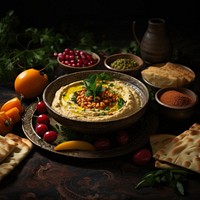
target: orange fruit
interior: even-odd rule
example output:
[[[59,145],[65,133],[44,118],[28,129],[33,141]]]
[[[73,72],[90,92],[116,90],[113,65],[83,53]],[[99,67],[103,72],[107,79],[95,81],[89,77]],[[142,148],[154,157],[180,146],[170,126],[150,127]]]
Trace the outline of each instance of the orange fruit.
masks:
[[[6,115],[5,111],[0,111],[0,135],[4,135],[12,131],[13,127],[13,123],[12,119],[8,116]]]
[[[48,78],[47,74],[43,73],[42,71],[31,68],[26,70],[25,70],[18,75],[15,80],[14,85],[15,91],[23,97],[29,99],[38,97],[43,91],[47,85],[48,83]]]
[[[13,124],[14,124],[20,121],[21,118],[19,110],[17,107],[14,107],[5,112],[7,116],[11,118],[13,122]]]
[[[5,112],[13,108],[13,107],[17,107],[20,113],[23,113],[24,109],[23,104],[22,106],[21,100],[17,97],[15,97],[11,99],[4,103],[1,108],[0,111],[5,111]]]

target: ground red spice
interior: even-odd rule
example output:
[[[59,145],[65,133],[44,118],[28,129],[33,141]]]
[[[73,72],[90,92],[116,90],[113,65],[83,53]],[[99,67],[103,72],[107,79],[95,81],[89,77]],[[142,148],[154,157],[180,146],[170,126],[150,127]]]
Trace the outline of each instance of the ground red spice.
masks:
[[[163,93],[160,97],[160,101],[168,105],[173,106],[186,106],[192,103],[192,99],[189,95],[179,92],[175,90],[169,90],[171,91],[167,91]]]

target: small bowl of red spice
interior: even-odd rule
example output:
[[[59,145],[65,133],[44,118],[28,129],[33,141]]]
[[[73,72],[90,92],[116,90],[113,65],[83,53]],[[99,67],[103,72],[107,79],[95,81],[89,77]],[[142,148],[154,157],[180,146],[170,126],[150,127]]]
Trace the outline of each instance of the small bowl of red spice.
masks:
[[[198,97],[195,92],[187,88],[180,88],[172,87],[170,88],[163,88],[158,90],[155,94],[155,99],[159,105],[160,111],[160,113],[169,118],[177,120],[189,119],[190,118],[194,115],[195,111],[195,106],[197,105],[198,101]]]

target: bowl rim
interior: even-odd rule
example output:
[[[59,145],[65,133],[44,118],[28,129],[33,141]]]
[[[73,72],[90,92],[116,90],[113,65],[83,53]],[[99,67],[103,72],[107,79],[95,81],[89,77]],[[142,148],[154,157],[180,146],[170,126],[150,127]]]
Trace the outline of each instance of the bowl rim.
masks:
[[[65,74],[60,76],[56,79],[49,83],[46,87],[43,92],[42,97],[44,101],[44,102],[49,110],[57,115],[58,115],[63,118],[67,120],[74,121],[72,122],[86,123],[97,124],[106,123],[110,123],[115,122],[129,118],[137,113],[141,112],[141,110],[146,108],[148,104],[149,100],[149,94],[148,89],[143,82],[136,78],[129,75],[123,73],[110,71],[106,70],[88,70],[86,71],[74,72],[69,74]],[[115,119],[104,121],[84,121],[73,119],[71,119],[65,116],[62,116],[57,112],[53,109],[52,109],[50,104],[48,103],[45,95],[50,86],[56,82],[60,79],[64,78],[68,76],[75,76],[76,74],[89,73],[102,73],[102,72],[118,74],[124,76],[128,76],[132,79],[136,81],[145,89],[146,101],[143,102],[142,109],[140,109],[132,114],[127,116],[122,117],[119,119]]]
[[[129,53],[115,53],[117,54],[113,54],[108,56],[104,59],[104,66],[109,69],[117,72],[131,72],[139,70],[144,64],[144,63],[143,59],[139,56],[135,54]],[[134,57],[140,60],[141,64],[137,64],[139,65],[135,67],[136,68],[130,69],[126,69],[124,70],[112,68],[107,62],[108,60],[119,56],[127,56]]]
[[[57,61],[59,64],[67,69],[68,68],[73,70],[77,70],[75,69],[79,70],[88,69],[93,67],[99,64],[101,60],[100,56],[96,53],[91,51],[84,50],[80,50],[88,53],[89,53],[93,56],[97,58],[97,62],[92,65],[87,66],[83,67],[75,67],[71,66],[61,63],[60,59],[59,61],[59,56],[57,56]]]
[[[148,81],[141,75],[143,81],[151,87],[157,90],[165,88],[166,87],[159,87],[155,85],[154,85]]]
[[[156,100],[158,104],[162,105],[164,107],[173,109],[178,110],[182,110],[194,107],[198,102],[199,100],[198,96],[193,90],[183,87],[169,87],[165,88],[161,88],[157,91],[156,92],[154,96],[155,96],[155,100]],[[161,101],[160,100],[160,95],[167,91],[171,91],[169,90],[175,90],[181,92],[185,94],[186,92],[191,98],[192,96],[193,102],[191,104],[184,106],[174,106],[168,105],[166,104]]]

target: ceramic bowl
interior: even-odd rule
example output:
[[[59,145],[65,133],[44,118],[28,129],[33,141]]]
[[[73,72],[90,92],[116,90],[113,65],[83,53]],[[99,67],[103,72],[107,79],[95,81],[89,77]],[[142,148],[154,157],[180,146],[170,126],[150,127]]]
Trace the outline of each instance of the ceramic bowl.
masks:
[[[104,64],[107,69],[112,71],[124,73],[132,76],[136,76],[140,73],[142,66],[143,68],[144,62],[139,56],[138,56],[134,54],[128,53],[117,53],[119,54],[114,54],[109,56],[104,60]],[[124,67],[124,69],[116,68],[117,67],[112,67],[111,64],[117,60],[121,59],[125,59],[129,59],[137,63],[137,66],[130,68],[126,67],[128,66],[123,65]]]
[[[181,88],[171,87],[169,88],[163,88],[158,90],[155,94],[155,99],[157,103],[159,106],[159,110],[162,115],[168,118],[176,120],[183,120],[191,118],[194,114],[195,112],[195,108],[198,102],[198,97],[195,92],[187,88]],[[161,100],[161,96],[165,93],[174,90],[186,95],[189,96],[190,100],[190,102],[186,104],[187,103],[185,103],[181,105],[169,105],[169,103],[165,101],[165,102]],[[183,103],[183,98],[179,99],[179,103],[181,100]],[[171,96],[170,95],[172,101],[173,98],[171,94]]]
[[[122,73],[107,71],[109,70],[90,70],[86,71],[67,74],[63,75],[58,78],[50,83],[45,89],[43,93],[43,99],[47,107],[49,113],[56,121],[74,131],[90,134],[104,134],[111,133],[120,129],[127,128],[131,126],[138,120],[141,118],[145,111],[148,103],[149,98],[149,94],[147,88],[142,82],[135,78],[131,76]],[[95,122],[85,121],[73,120],[66,117],[62,116],[54,110],[51,106],[53,100],[56,92],[61,87],[76,81],[82,80],[88,77],[88,75],[97,73],[101,73],[105,72],[113,77],[122,81],[128,84],[132,87],[136,89],[142,101],[142,105],[140,109],[136,112],[131,115],[115,120],[106,121],[102,122]]]
[[[87,51],[83,51],[90,54],[91,56],[92,54],[92,58],[96,59],[96,62],[93,64],[88,66],[82,67],[75,67],[64,64],[60,61],[59,57],[57,57],[57,61],[60,67],[64,73],[70,73],[82,71],[88,70],[92,70],[96,69],[96,68],[99,64],[101,59],[100,59],[99,55],[93,52]]]

